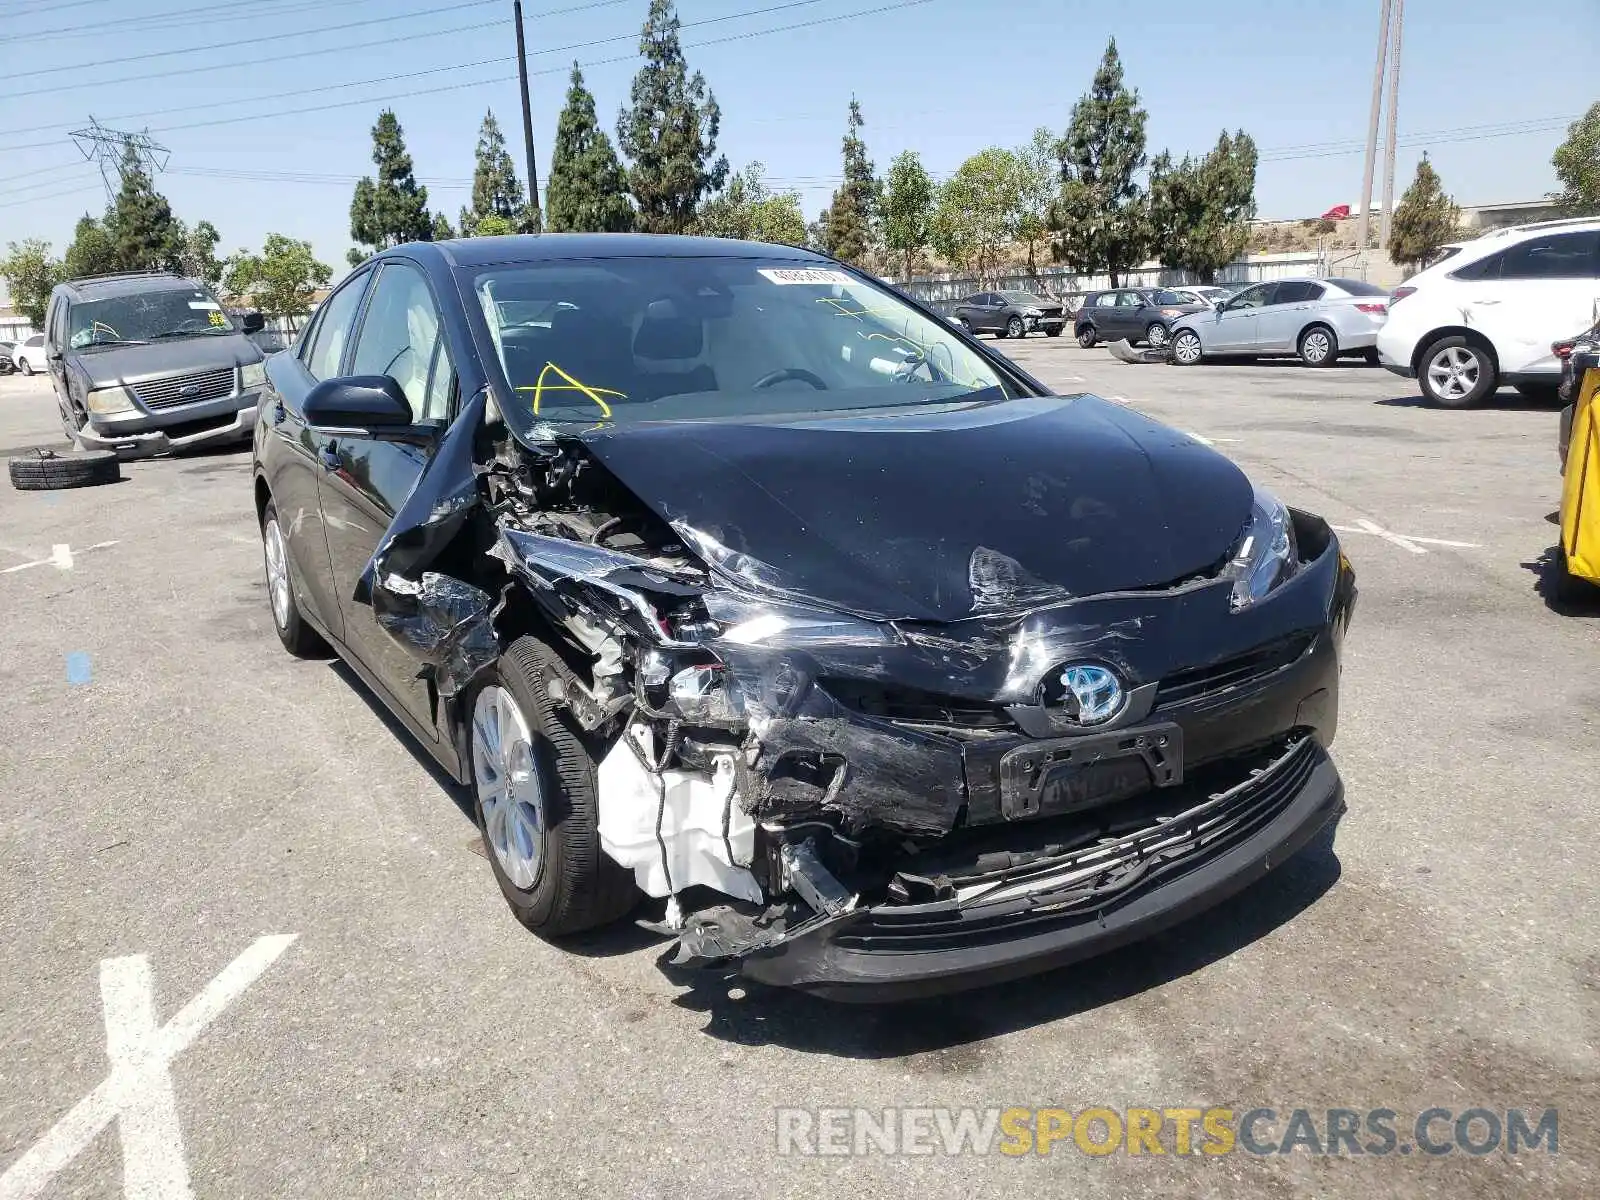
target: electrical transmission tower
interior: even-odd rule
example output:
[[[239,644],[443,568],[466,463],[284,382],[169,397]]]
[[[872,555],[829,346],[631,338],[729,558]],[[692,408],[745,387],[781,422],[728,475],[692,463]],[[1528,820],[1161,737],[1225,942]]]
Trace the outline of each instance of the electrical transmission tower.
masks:
[[[124,172],[128,166],[136,164],[149,174],[165,169],[171,152],[151,137],[148,131],[128,132],[110,129],[91,116],[87,127],[72,132],[70,136],[87,161],[97,162],[106,189],[108,203],[113,201],[123,182]]]

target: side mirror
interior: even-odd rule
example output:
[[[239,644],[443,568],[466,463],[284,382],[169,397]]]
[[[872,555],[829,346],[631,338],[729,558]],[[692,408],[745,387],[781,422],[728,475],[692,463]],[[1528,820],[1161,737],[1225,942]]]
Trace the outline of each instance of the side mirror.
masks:
[[[247,334],[260,333],[265,327],[265,319],[263,314],[257,310],[243,315],[242,320],[242,331]]]
[[[306,423],[314,428],[356,430],[375,433],[384,430],[398,431],[411,428],[413,421],[413,412],[410,404],[397,382],[387,375],[334,378],[320,382],[308,393],[302,407]]]

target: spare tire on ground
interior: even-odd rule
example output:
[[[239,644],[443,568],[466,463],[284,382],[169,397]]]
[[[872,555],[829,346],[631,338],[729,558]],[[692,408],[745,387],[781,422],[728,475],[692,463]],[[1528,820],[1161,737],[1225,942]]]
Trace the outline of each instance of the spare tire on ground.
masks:
[[[14,487],[20,490],[50,490],[82,487],[118,482],[121,478],[119,461],[115,452],[108,450],[76,451],[57,451],[41,448],[24,457],[9,460],[10,479]]]

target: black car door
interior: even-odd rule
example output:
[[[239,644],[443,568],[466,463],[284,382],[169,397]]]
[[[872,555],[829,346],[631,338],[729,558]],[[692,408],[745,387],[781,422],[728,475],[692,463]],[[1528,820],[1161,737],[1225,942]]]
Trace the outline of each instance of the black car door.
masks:
[[[397,380],[412,406],[418,440],[414,442],[328,429],[318,433],[318,488],[336,591],[343,610],[346,644],[423,730],[437,735],[427,688],[417,677],[419,663],[379,627],[371,607],[353,600],[361,576],[401,503],[410,495],[437,441],[427,437],[427,427],[442,435],[454,398],[454,376],[441,328],[439,306],[422,268],[407,259],[384,259],[368,296],[344,373],[348,375],[388,375]]]
[[[340,376],[349,351],[355,322],[373,273],[369,270],[352,274],[321,306],[294,351],[271,356],[267,362],[268,390],[263,396],[257,448],[286,538],[292,568],[290,577],[300,598],[330,633],[343,640],[342,607],[334,581],[324,518],[319,502],[317,480],[321,467],[318,456],[320,433],[307,427],[303,414],[304,398],[320,380]]]
[[[983,331],[991,329],[993,325],[992,295],[985,293],[979,293],[969,299],[969,323],[974,331]]]
[[[954,315],[957,320],[964,323],[971,329],[975,330],[979,328],[982,320],[981,306],[983,298],[982,294],[969,296],[958,303],[954,311]]]

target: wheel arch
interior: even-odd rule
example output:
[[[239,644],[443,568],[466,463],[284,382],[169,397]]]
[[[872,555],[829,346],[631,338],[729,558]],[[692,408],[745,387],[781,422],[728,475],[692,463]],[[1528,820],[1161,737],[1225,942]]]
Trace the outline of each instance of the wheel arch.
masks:
[[[271,489],[262,473],[258,471],[255,476],[254,485],[254,503],[259,527],[264,521],[265,510],[267,505],[272,499]]]
[[[1452,336],[1461,336],[1469,343],[1487,353],[1498,378],[1500,366],[1497,352],[1491,340],[1480,331],[1464,325],[1447,325],[1432,330],[1418,339],[1412,353],[1410,363],[1413,372],[1421,374],[1423,356],[1440,339]]]

